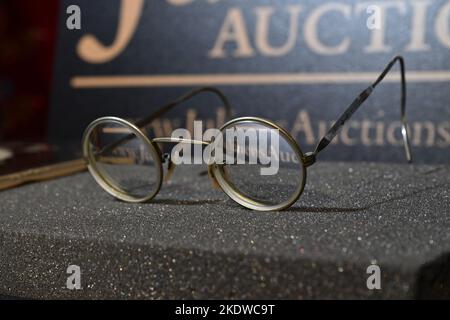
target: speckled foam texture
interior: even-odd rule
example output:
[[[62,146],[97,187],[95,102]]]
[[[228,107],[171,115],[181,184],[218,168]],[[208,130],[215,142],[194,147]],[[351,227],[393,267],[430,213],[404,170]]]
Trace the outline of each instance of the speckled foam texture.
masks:
[[[0,295],[33,298],[269,298],[411,298],[450,297],[450,167],[355,163],[319,163],[309,169],[305,191],[299,201],[287,211],[266,213],[247,210],[230,200],[220,190],[212,189],[207,175],[200,175],[198,166],[178,167],[171,183],[165,185],[151,204],[130,204],[115,200],[97,186],[92,177],[86,173],[47,182],[32,184],[0,193]],[[73,291],[66,289],[67,267],[72,264],[81,266],[82,290]],[[373,262],[381,267],[381,290],[368,290],[366,269]]]

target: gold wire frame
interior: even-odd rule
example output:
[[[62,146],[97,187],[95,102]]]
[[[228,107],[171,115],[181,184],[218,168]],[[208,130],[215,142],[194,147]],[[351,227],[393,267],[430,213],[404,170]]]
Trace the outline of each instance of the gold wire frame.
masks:
[[[298,144],[288,132],[270,120],[256,117],[242,117],[232,120],[223,125],[220,129],[221,132],[230,126],[248,122],[259,123],[277,130],[289,144],[299,160],[300,164],[301,164],[302,178],[293,194],[284,202],[274,205],[268,205],[251,199],[247,197],[230,183],[225,176],[223,169],[224,165],[214,164],[211,165],[213,174],[214,177],[222,189],[231,199],[245,207],[253,210],[262,211],[278,211],[289,207],[298,200],[304,189],[306,181],[306,160]]]
[[[106,191],[113,196],[123,201],[136,203],[147,202],[154,198],[161,188],[163,172],[161,158],[161,153],[158,148],[137,126],[126,120],[116,117],[102,117],[92,122],[86,129],[83,136],[83,144],[82,142],[83,156],[87,162],[87,166],[89,171],[99,185]],[[90,146],[90,136],[93,130],[98,126],[102,124],[110,124],[112,123],[119,124],[129,129],[131,133],[135,135],[145,145],[152,155],[157,172],[155,188],[147,195],[143,197],[136,197],[132,196],[125,191],[118,188],[111,180],[109,176],[98,167]]]
[[[98,184],[106,191],[113,196],[121,200],[129,202],[138,203],[147,202],[153,199],[159,192],[163,182],[162,155],[161,151],[156,143],[183,143],[208,145],[208,142],[202,141],[166,137],[155,138],[150,140],[141,130],[132,123],[126,120],[115,117],[103,117],[96,120],[89,125],[85,131],[83,138],[83,154],[88,164],[88,169]],[[117,187],[107,174],[98,167],[90,145],[90,136],[95,128],[100,125],[110,123],[119,124],[129,129],[131,134],[133,134],[144,143],[154,159],[157,172],[157,182],[154,189],[150,193],[144,197],[135,197]],[[232,120],[224,124],[220,129],[221,132],[229,126],[248,122],[259,123],[277,130],[289,144],[299,160],[301,165],[302,175],[302,181],[300,181],[297,188],[287,201],[274,205],[269,205],[252,200],[241,193],[226,179],[223,169],[223,164],[214,164],[209,165],[208,171],[213,184],[217,183],[222,190],[233,200],[244,207],[254,210],[261,211],[275,211],[284,209],[290,206],[297,201],[304,189],[306,180],[306,167],[303,154],[297,143],[287,131],[273,122],[265,119],[254,117],[240,117]]]
[[[156,143],[183,143],[209,145],[209,142],[186,139],[181,139],[168,137],[149,139],[140,129],[155,119],[179,104],[202,92],[211,92],[216,94],[222,101],[226,109],[228,118],[231,114],[231,108],[227,99],[219,89],[208,87],[196,89],[159,109],[154,113],[134,124],[123,119],[115,117],[103,117],[92,122],[84,132],[82,145],[83,149],[83,154],[89,170],[99,185],[109,193],[119,199],[130,202],[147,202],[154,198],[159,191],[163,182],[162,153]],[[406,87],[404,59],[400,56],[396,56],[389,63],[375,82],[359,94],[320,141],[313,152],[303,153],[295,139],[285,130],[270,120],[254,117],[243,117],[234,119],[224,124],[220,129],[221,132],[231,125],[248,122],[256,122],[275,129],[284,137],[296,154],[301,163],[302,179],[293,193],[286,201],[275,205],[268,205],[248,198],[228,181],[223,170],[224,164],[213,163],[207,167],[214,186],[218,185],[232,200],[249,209],[260,211],[276,211],[286,209],[298,200],[305,187],[307,172],[306,168],[315,163],[317,154],[327,147],[347,121],[371,94],[375,88],[384,78],[396,62],[400,63],[401,79],[401,94],[400,115],[402,126],[402,133],[406,157],[409,163],[413,160],[409,140],[406,116]],[[91,151],[89,138],[94,128],[100,124],[114,122],[129,128],[131,132],[145,144],[154,159],[157,172],[157,182],[154,189],[145,197],[134,197],[114,185],[107,175],[98,168],[95,158]],[[169,176],[172,172],[174,167],[169,165]]]

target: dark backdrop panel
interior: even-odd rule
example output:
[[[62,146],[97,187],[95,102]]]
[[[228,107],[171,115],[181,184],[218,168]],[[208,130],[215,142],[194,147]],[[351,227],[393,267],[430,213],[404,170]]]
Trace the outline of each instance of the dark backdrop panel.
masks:
[[[450,1],[382,1],[365,3],[361,1],[239,1],[173,0],[145,1],[136,19],[136,27],[125,40],[123,48],[108,58],[101,59],[92,47],[82,45],[88,35],[96,37],[102,54],[116,47],[121,10],[128,9],[125,24],[133,24],[131,3],[137,0],[63,1],[61,7],[58,48],[49,134],[52,140],[79,141],[85,126],[96,117],[108,115],[135,118],[145,115],[164,103],[199,85],[215,84],[228,95],[237,115],[261,116],[280,122],[294,135],[304,151],[313,149],[321,134],[340,114],[361,90],[365,89],[394,55],[401,54],[406,58],[408,89],[407,110],[415,159],[420,162],[449,162],[450,156]],[[385,82],[356,114],[343,136],[339,136],[336,143],[321,155],[322,159],[348,160],[405,161],[400,141],[399,114],[400,84],[394,77]],[[174,127],[185,127],[184,116],[189,108],[198,108],[197,117],[215,119],[216,101],[206,97],[194,101],[168,115]],[[369,15],[365,9],[371,4],[381,5],[384,23],[381,42],[366,25]],[[82,30],[68,30],[66,26],[66,7],[72,4],[80,5],[82,17]],[[229,37],[220,50],[212,51],[222,37]],[[286,44],[289,33],[295,39],[286,50],[278,49]]]

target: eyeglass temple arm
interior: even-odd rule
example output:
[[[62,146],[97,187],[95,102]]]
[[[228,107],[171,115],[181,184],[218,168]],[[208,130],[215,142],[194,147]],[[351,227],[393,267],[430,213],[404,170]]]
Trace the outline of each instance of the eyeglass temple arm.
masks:
[[[232,115],[232,109],[227,98],[219,89],[212,87],[200,87],[189,92],[175,100],[167,104],[160,108],[156,111],[148,116],[135,122],[135,124],[138,128],[142,128],[149,124],[154,120],[161,116],[175,107],[199,94],[205,92],[210,92],[216,94],[222,102],[225,108],[225,117],[228,121]],[[107,152],[124,143],[125,143],[134,137],[132,133],[106,146],[96,154],[101,155],[102,153]]]
[[[407,129],[406,110],[406,91],[405,68],[404,58],[396,55],[386,67],[381,74],[373,84],[363,91],[360,94],[345,111],[319,142],[314,152],[307,154],[306,159],[309,156],[310,165],[315,161],[315,156],[326,147],[328,146],[330,142],[334,139],[346,122],[349,119],[371,94],[375,88],[385,77],[397,61],[399,62],[401,74],[401,114],[402,134],[405,150],[405,154],[408,162],[412,162],[412,156]]]
[[[175,100],[165,105],[153,113],[146,117],[136,122],[136,126],[141,127],[145,126],[149,124],[154,120],[168,112],[175,107],[188,100],[201,93],[206,92],[214,93],[222,102],[225,109],[225,116],[228,120],[232,115],[232,110],[228,100],[224,94],[218,89],[213,87],[200,87],[189,92]]]

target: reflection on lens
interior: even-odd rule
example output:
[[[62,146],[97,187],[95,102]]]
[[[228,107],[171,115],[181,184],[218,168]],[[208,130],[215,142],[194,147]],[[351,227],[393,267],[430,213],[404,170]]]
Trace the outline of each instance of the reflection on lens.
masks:
[[[230,139],[226,139],[232,130],[248,132],[246,141],[244,145],[236,139],[232,140],[234,156],[241,161],[235,161],[231,165],[229,159],[220,171],[227,184],[234,192],[245,198],[247,202],[262,206],[276,206],[290,203],[294,197],[298,196],[303,188],[304,172],[303,165],[300,159],[301,156],[291,144],[289,139],[282,131],[262,122],[248,120],[229,124],[222,132],[224,136],[227,154],[230,155]],[[260,156],[255,164],[254,155],[269,157],[271,160],[269,164]],[[257,142],[255,151],[255,144],[250,142],[256,137]],[[246,163],[242,165],[242,153]]]
[[[89,151],[93,160],[93,165],[99,176],[107,186],[107,191],[121,198],[120,195],[140,199],[147,197],[155,192],[159,185],[159,162],[155,162],[155,153],[147,143],[133,132],[130,127],[124,124],[112,121],[98,123],[92,130],[88,138],[89,146]]]

